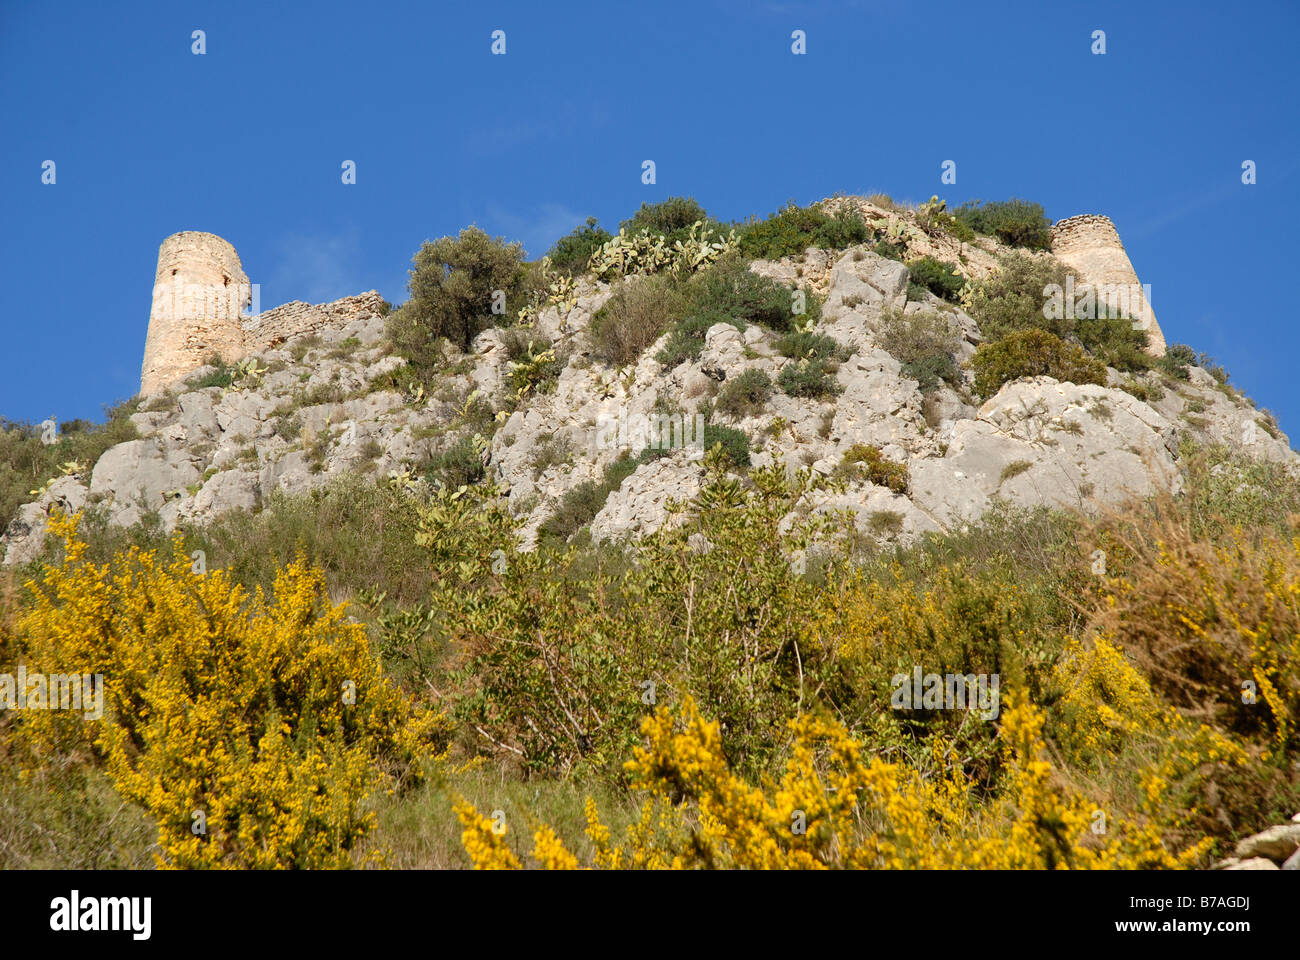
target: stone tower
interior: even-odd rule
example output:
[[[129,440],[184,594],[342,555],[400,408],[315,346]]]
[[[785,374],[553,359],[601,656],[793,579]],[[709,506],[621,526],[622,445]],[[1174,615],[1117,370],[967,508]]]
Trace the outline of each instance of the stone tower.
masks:
[[[186,231],[169,236],[160,246],[141,379],[140,395],[153,393],[203,364],[214,352],[229,360],[241,356],[244,347],[240,313],[251,301],[251,288],[234,247],[224,239],[209,233]]]
[[[1157,357],[1165,353],[1166,343],[1146,294],[1142,288],[1112,222],[1108,217],[1096,215],[1080,215],[1061,220],[1054,225],[1051,232],[1052,254],[1073,271],[1076,290],[1080,284],[1091,284],[1099,301],[1124,312],[1149,334],[1148,352]]]

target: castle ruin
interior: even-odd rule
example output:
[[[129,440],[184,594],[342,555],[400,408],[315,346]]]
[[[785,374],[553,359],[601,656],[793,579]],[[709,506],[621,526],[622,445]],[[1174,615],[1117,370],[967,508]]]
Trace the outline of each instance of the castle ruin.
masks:
[[[1113,311],[1131,317],[1148,335],[1148,352],[1157,357],[1166,352],[1166,342],[1144,290],[1125,251],[1116,229],[1108,217],[1097,215],[1080,215],[1058,221],[1051,230],[1051,253],[1074,272],[1078,283],[1092,285],[1098,303],[1104,303]]]
[[[141,376],[140,395],[158,393],[209,361],[214,354],[229,363],[267,350],[292,338],[343,325],[356,318],[381,314],[382,297],[374,290],[319,306],[296,301],[264,312],[243,312],[257,306],[257,291],[246,276],[235,248],[221,237],[205,232],[185,231],[166,238],[160,247]]]

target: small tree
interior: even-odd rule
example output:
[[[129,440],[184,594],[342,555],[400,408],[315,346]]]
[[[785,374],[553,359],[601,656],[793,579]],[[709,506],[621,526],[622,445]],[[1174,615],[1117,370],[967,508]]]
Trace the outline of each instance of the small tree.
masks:
[[[389,335],[399,350],[418,366],[431,366],[437,359],[437,339],[444,337],[463,350],[468,348],[476,335],[493,324],[493,298],[501,290],[508,300],[514,300],[524,280],[523,249],[519,243],[507,243],[501,238],[493,238],[474,225],[463,229],[457,237],[447,236],[432,242],[425,242],[414,256],[408,286],[410,300],[390,316]],[[502,315],[510,315],[507,306]]]

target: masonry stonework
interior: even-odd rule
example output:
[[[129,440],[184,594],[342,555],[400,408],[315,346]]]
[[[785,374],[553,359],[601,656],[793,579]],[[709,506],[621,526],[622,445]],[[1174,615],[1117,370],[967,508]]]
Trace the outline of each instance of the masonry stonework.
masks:
[[[1166,352],[1166,341],[1112,221],[1108,217],[1097,215],[1080,215],[1061,220],[1054,225],[1051,232],[1051,247],[1053,255],[1073,271],[1076,277],[1076,284],[1092,284],[1098,299],[1112,308],[1125,310],[1148,335],[1148,352],[1158,357]]]
[[[215,354],[228,363],[267,350],[295,337],[318,333],[328,328],[345,325],[353,319],[380,314],[383,299],[375,290],[319,306],[297,301],[254,315],[242,313],[254,303],[253,291],[233,245],[210,232],[183,231],[165,239],[160,247],[140,384],[141,396],[159,392],[205,364]]]

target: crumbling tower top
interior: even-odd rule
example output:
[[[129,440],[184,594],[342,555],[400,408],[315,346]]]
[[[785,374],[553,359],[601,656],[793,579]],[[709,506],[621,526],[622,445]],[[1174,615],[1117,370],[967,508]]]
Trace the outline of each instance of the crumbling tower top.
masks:
[[[1122,310],[1132,317],[1149,336],[1148,352],[1157,356],[1165,354],[1166,344],[1145,290],[1141,286],[1113,223],[1108,217],[1097,215],[1079,215],[1056,222],[1051,231],[1052,253],[1076,274],[1076,285],[1087,283],[1095,288],[1097,299],[1115,310]]]

